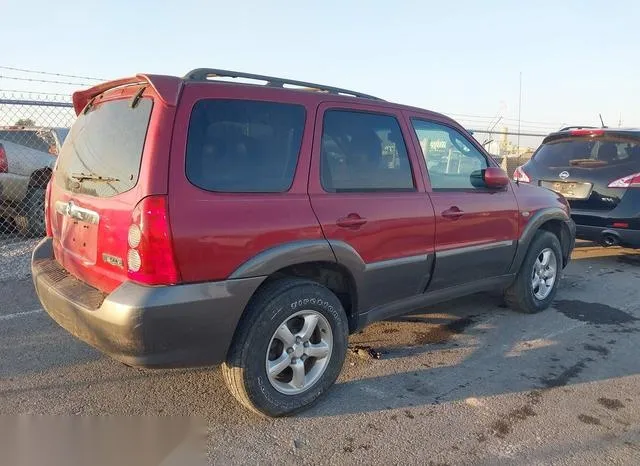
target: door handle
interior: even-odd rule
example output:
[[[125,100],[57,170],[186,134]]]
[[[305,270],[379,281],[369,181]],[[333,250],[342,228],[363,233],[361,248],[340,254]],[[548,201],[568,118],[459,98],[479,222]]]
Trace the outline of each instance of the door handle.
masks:
[[[444,211],[443,211],[441,215],[445,218],[452,220],[456,220],[458,219],[464,215],[464,213],[461,209],[456,206],[453,206],[448,209]]]
[[[367,223],[366,219],[355,213],[351,213],[345,217],[341,217],[336,221],[336,225],[340,227],[347,228],[358,228]]]

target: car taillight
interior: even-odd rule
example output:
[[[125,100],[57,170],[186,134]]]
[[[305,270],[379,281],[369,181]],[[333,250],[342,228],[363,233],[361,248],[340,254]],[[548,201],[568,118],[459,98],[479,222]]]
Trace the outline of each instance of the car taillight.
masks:
[[[600,136],[604,135],[604,130],[602,129],[587,129],[584,128],[580,129],[575,129],[570,131],[571,136]]]
[[[1,143],[0,146],[0,173],[7,173],[8,171],[8,162],[6,154],[6,152],[3,145]]]
[[[47,237],[53,237],[53,233],[49,216],[49,208],[51,188],[52,179],[47,184],[45,192],[44,214],[46,234]]]
[[[518,182],[529,183],[531,181],[529,177],[524,171],[521,165],[515,169],[513,176],[513,180]]]
[[[148,285],[171,285],[179,282],[180,278],[173,252],[173,248],[166,196],[149,196],[140,201],[132,213],[132,222],[127,233],[128,252],[127,259],[128,277],[133,281]]]
[[[640,187],[640,173],[634,173],[636,174],[629,175],[611,182],[608,186],[610,188],[621,188],[636,187]]]

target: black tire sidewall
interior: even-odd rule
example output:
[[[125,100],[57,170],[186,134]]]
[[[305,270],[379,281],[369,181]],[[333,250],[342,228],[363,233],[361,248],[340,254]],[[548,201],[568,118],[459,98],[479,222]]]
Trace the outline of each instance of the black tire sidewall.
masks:
[[[519,279],[523,281],[522,286],[524,290],[527,307],[533,312],[541,311],[549,307],[556,295],[562,270],[562,265],[563,261],[560,243],[556,236],[549,232],[539,232],[532,242],[522,267]],[[540,300],[535,297],[531,281],[531,275],[535,261],[540,253],[547,248],[552,249],[556,257],[557,270],[556,271],[556,278],[552,290],[544,300]]]
[[[335,382],[341,371],[346,353],[348,341],[348,324],[341,303],[331,291],[317,284],[301,284],[282,293],[263,303],[255,303],[263,308],[253,321],[245,341],[240,362],[244,370],[243,376],[246,393],[254,406],[260,411],[272,416],[288,414],[307,407],[315,401]],[[314,310],[323,315],[329,323],[333,336],[333,345],[331,357],[323,375],[309,390],[297,395],[286,395],[279,392],[271,384],[266,373],[265,360],[270,341],[279,326],[290,316],[302,310]]]
[[[25,202],[25,206],[28,210],[26,214],[27,222],[27,234],[30,236],[42,236],[46,233],[46,229],[44,225],[44,209],[40,209],[39,204],[45,199],[45,189],[39,188],[35,188],[30,191]]]

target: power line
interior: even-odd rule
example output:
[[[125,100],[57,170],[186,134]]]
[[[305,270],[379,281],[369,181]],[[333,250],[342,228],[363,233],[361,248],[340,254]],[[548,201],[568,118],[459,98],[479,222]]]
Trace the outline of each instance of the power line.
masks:
[[[32,78],[14,77],[10,76],[0,75],[0,79],[6,79],[27,82],[36,82],[52,84],[58,84],[78,86],[90,86],[93,84],[86,83],[82,83],[63,81],[52,80],[36,79]]]
[[[15,71],[52,76],[80,79],[100,81],[106,81],[106,79],[91,77],[66,74],[34,70],[12,67],[4,66],[0,66],[0,69]]]
[[[468,117],[480,120],[493,120],[496,116],[475,115],[469,114],[465,114],[450,112],[440,112],[450,116],[463,117]],[[520,120],[523,123],[529,123],[546,125],[553,126],[561,126],[561,123],[546,122],[527,120]],[[517,122],[518,120],[517,118],[503,118],[503,120],[508,121],[512,121]]]

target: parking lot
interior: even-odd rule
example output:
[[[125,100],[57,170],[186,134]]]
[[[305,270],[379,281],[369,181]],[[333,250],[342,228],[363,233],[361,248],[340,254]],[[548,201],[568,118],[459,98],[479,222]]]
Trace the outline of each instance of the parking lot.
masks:
[[[537,315],[518,315],[504,308],[497,296],[479,295],[427,309],[423,313],[373,325],[351,339],[351,351],[338,383],[315,407],[292,418],[272,420],[258,418],[239,407],[226,390],[218,369],[158,371],[132,369],[112,360],[70,337],[41,310],[28,275],[28,260],[33,241],[0,245],[0,414],[37,413],[50,414],[198,416],[208,423],[208,456],[216,464],[245,463],[323,464],[328,463],[403,464],[638,464],[640,460],[640,316],[640,253],[616,248],[606,249],[580,242],[564,275],[554,308]]]

